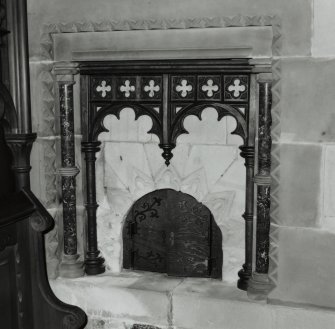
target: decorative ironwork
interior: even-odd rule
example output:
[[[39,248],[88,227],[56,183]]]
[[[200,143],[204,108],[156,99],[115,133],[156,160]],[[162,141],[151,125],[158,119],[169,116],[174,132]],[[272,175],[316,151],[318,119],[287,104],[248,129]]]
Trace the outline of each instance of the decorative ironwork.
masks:
[[[155,197],[154,196],[153,201],[150,205],[148,202],[144,202],[142,206],[140,207],[144,210],[135,210],[134,215],[134,221],[138,221],[141,222],[147,218],[147,213],[149,212],[148,216],[151,218],[158,218],[158,212],[156,208],[154,208],[155,205],[160,206],[161,204],[162,199],[160,198]]]
[[[123,229],[124,267],[136,269],[167,273],[170,275],[220,278],[222,274],[222,235],[211,214],[207,207],[198,202],[192,197],[186,194],[169,189],[162,189],[150,193],[136,201],[129,212]]]

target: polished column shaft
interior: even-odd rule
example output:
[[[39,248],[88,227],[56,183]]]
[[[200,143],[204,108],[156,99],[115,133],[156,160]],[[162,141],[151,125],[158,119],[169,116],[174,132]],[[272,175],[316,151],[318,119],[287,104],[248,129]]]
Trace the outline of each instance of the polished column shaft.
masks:
[[[57,169],[61,178],[63,217],[63,231],[64,251],[60,268],[60,276],[75,278],[83,275],[83,262],[78,260],[79,256],[77,249],[77,233],[76,190],[76,177],[79,171],[75,164],[75,143],[74,112],[73,87],[75,83],[73,79],[73,75],[77,71],[72,69],[67,70],[56,68],[55,71],[57,75],[59,95],[60,125],[61,141],[61,168]],[[60,71],[68,74],[59,75]]]
[[[258,147],[258,172],[254,180],[257,187],[257,209],[256,244],[256,262],[255,271],[252,276],[248,290],[248,297],[255,299],[266,299],[271,287],[268,277],[269,261],[269,241],[270,219],[270,189],[271,179],[270,175],[271,169],[271,148],[272,144],[271,133],[271,107],[272,103],[271,90],[271,79],[260,78],[258,81],[259,89],[259,102]]]

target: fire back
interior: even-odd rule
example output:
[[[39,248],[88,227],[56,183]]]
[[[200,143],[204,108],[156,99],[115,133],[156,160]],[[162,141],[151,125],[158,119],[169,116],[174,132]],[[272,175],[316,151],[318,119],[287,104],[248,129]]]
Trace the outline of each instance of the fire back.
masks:
[[[209,209],[190,195],[170,189],[160,189],[147,194],[135,202],[127,215],[123,229],[123,268],[130,269],[166,273],[173,276],[190,277],[201,277],[222,278],[222,234]]]

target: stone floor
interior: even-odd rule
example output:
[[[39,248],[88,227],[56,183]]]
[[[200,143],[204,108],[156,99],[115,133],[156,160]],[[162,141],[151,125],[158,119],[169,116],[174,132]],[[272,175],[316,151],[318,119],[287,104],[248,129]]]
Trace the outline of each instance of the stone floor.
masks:
[[[118,275],[107,274],[91,277],[84,277],[76,279],[64,279],[50,280],[51,286],[55,293],[61,300],[81,307],[88,314],[89,322],[86,329],[156,329],[156,327],[164,329],[298,329],[335,329],[335,312],[311,307],[303,308],[273,305],[248,300],[246,294],[233,286],[217,280],[208,279],[174,278],[161,274],[138,272],[124,272]]]

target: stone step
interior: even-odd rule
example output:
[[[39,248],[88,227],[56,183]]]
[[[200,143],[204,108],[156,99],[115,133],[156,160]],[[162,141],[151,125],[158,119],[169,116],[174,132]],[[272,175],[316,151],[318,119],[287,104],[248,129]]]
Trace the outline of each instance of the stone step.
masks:
[[[152,326],[164,329],[304,329],[335,329],[335,312],[328,310],[309,307],[294,307],[273,305],[262,302],[249,301],[245,292],[239,290],[235,287],[218,280],[191,278],[174,278],[160,274],[140,272],[124,272],[117,275],[108,273],[103,275],[73,279],[64,279],[60,278],[50,281],[52,288],[57,296],[65,302],[79,306],[88,314],[89,322],[86,329],[152,329]]]

